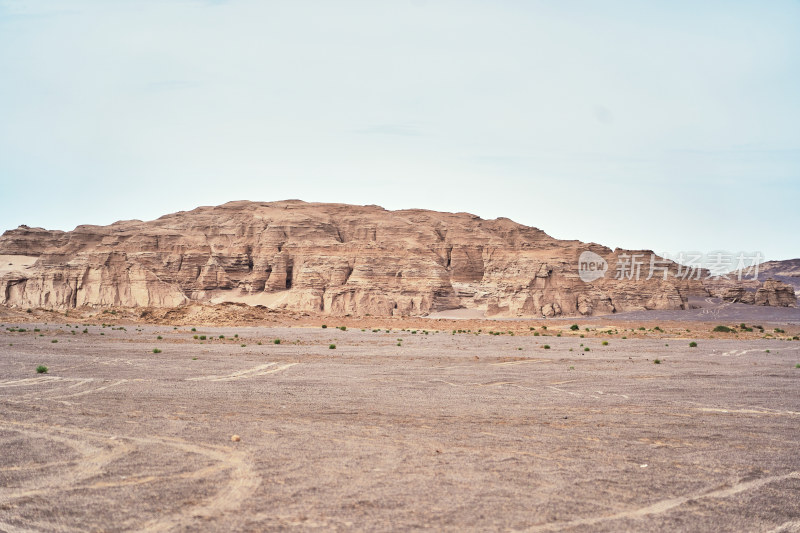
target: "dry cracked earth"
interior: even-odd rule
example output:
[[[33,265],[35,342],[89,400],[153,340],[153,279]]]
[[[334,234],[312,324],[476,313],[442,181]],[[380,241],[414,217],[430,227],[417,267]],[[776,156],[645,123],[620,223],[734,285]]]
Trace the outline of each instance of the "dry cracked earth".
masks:
[[[307,327],[182,327],[129,324],[111,327],[81,324],[5,323],[0,330],[0,531],[247,531],[307,529],[388,531],[413,529],[543,531],[800,531],[800,349],[800,342],[768,338],[699,338],[694,349],[687,338],[666,333],[630,338],[589,333],[541,336],[409,331]],[[36,373],[37,365],[47,365],[48,373]]]

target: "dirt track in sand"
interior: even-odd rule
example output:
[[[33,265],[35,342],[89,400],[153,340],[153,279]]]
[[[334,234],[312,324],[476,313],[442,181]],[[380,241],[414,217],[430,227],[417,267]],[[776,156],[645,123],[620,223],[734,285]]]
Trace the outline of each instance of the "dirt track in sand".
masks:
[[[7,331],[5,323],[0,336],[0,531],[342,529],[396,530],[412,528],[551,531],[689,530],[790,531],[800,527],[800,367],[800,341],[750,337],[741,339],[699,338],[696,349],[675,332],[647,332],[636,338],[564,331],[562,337],[393,332],[304,328],[198,328],[130,324],[119,327],[24,324],[25,332]],[[47,375],[34,372],[39,363],[50,367]]]

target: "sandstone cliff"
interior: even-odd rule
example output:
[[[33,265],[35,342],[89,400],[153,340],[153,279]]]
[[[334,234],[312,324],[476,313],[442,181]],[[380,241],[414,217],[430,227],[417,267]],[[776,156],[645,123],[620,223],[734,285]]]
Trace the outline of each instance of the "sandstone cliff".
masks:
[[[332,314],[415,315],[462,307],[486,310],[488,316],[528,316],[591,315],[634,310],[684,308],[688,294],[706,294],[700,282],[657,276],[645,281],[647,264],[640,280],[614,280],[614,267],[620,254],[633,253],[580,242],[556,240],[539,230],[505,219],[485,220],[470,214],[412,210],[388,211],[376,206],[307,203],[295,200],[267,203],[241,201],[167,215],[151,222],[123,221],[107,226],[80,226],[68,233],[21,226],[0,236],[0,304],[23,307],[69,308],[85,306],[176,306],[193,301],[236,301]],[[578,256],[588,249],[607,261],[611,270],[603,278],[587,283],[579,279]]]
[[[741,284],[726,287],[716,288],[712,288],[710,291],[712,295],[719,297],[726,301],[754,305],[780,307],[797,307],[797,299],[793,286],[773,279],[768,279],[754,288],[750,288]]]

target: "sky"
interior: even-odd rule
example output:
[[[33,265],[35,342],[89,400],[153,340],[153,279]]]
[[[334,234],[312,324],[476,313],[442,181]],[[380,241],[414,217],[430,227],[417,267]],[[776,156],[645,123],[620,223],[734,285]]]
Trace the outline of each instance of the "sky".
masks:
[[[71,0],[0,0],[0,231],[23,225],[69,230],[80,224],[106,224],[125,219],[150,220],[167,213],[236,200],[271,201],[289,199],[470,212],[485,218],[507,217],[560,238],[675,254],[682,251],[760,252],[770,260],[800,258],[800,4],[797,0],[749,1],[461,1]]]

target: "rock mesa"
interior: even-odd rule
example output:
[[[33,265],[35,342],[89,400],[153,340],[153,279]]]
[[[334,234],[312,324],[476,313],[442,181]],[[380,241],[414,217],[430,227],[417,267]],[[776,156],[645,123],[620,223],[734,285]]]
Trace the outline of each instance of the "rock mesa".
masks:
[[[656,276],[648,280],[617,280],[612,269],[621,253],[635,253],[577,241],[558,240],[537,229],[503,218],[488,221],[471,214],[412,210],[389,211],[379,207],[338,204],[313,204],[294,200],[268,203],[242,201],[167,215],[152,221],[122,221],[106,226],[79,226],[69,233],[21,226],[0,236],[0,303],[11,306],[62,309],[88,306],[171,307],[195,301],[234,301],[337,315],[422,315],[439,310],[470,308],[486,311],[487,316],[529,316],[593,315],[635,310],[684,308],[689,294],[706,294],[701,282]],[[607,260],[611,269],[604,278],[587,283],[579,279],[578,256],[587,249]],[[650,258],[650,251],[636,251]]]

